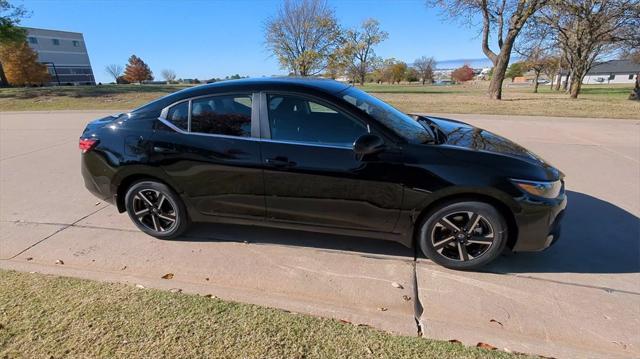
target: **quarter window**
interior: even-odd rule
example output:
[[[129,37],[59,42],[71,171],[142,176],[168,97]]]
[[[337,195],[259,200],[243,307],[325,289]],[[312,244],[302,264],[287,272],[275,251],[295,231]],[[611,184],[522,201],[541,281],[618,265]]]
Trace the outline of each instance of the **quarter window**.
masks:
[[[171,107],[168,111],[166,119],[171,123],[182,130],[187,131],[188,127],[188,113],[189,109],[188,105],[188,101],[186,101]]]
[[[251,137],[251,114],[252,104],[251,95],[224,95],[197,99],[192,101],[191,118],[191,131],[196,132],[210,134],[244,137]]]
[[[358,121],[336,110],[325,105],[299,96],[289,95],[274,95],[268,95],[268,111],[271,136],[272,140],[280,140],[350,146],[360,136],[368,132],[367,127]]]

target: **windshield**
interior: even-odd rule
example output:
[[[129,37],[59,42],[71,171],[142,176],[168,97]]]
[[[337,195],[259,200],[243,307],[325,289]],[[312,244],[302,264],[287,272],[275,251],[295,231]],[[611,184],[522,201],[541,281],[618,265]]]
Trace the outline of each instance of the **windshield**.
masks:
[[[411,117],[379,99],[366,93],[354,87],[350,87],[339,94],[343,99],[357,107],[371,116],[376,120],[387,127],[406,140],[411,143],[423,143],[433,140],[425,128]]]

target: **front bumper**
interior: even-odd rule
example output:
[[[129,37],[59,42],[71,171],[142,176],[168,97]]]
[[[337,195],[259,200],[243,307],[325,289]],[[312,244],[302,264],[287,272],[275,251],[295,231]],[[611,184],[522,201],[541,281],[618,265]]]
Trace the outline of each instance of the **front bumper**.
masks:
[[[514,215],[518,231],[517,240],[513,248],[513,252],[522,252],[541,251],[556,243],[560,236],[561,230],[561,222],[564,215],[568,200],[564,191],[557,198],[551,199],[537,199],[527,196],[517,199],[522,210]]]

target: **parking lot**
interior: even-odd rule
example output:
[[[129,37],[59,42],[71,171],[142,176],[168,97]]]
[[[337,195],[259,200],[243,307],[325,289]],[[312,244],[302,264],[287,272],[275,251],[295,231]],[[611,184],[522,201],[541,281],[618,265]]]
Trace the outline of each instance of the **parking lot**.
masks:
[[[183,291],[335,318],[356,324],[361,323],[405,335],[417,335],[420,327],[426,337],[448,340],[457,339],[470,346],[482,341],[502,349],[559,357],[640,357],[640,121],[476,115],[449,115],[511,138],[563,170],[566,175],[569,203],[561,240],[546,252],[504,256],[483,272],[458,272],[444,269],[423,258],[414,259],[414,251],[394,243],[303,232],[221,225],[198,225],[180,241],[161,241],[145,235],[136,229],[125,214],[118,214],[115,208],[97,200],[84,187],[79,168],[80,155],[76,142],[86,122],[109,112],[78,111],[74,112],[0,112],[0,268],[32,271]],[[172,279],[161,278],[171,272]]]

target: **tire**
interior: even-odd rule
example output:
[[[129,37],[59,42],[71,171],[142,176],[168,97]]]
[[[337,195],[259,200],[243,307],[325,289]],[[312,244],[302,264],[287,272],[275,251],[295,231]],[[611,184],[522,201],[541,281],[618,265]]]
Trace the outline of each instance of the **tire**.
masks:
[[[476,270],[496,259],[503,251],[507,242],[507,225],[504,218],[494,206],[483,202],[469,201],[457,201],[443,204],[429,212],[421,223],[418,241],[420,248],[426,257],[434,262],[447,268],[459,270]]]
[[[170,188],[163,183],[151,180],[143,180],[132,184],[127,191],[125,197],[125,205],[128,215],[136,226],[144,232],[154,237],[161,239],[173,239],[184,233],[187,229],[190,222],[186,208],[180,197]]]

